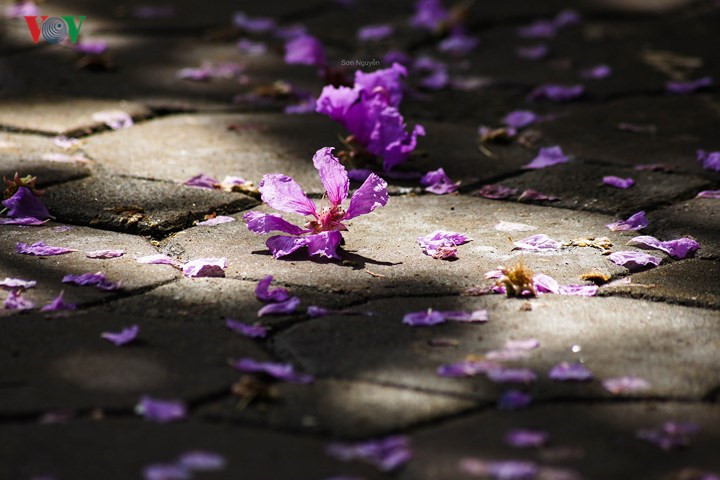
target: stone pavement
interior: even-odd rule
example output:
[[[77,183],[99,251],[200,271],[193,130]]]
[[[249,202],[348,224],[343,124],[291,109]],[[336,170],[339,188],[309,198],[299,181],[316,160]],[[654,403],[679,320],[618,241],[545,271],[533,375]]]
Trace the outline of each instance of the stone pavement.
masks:
[[[468,32],[479,40],[475,48],[458,57],[438,51],[439,34],[409,26],[414,1],[334,0],[148,4],[135,0],[114,4],[79,0],[41,2],[42,15],[86,15],[81,41],[106,40],[108,52],[88,59],[65,45],[34,44],[22,19],[0,18],[0,176],[34,175],[53,220],[39,226],[0,225],[0,276],[38,281],[22,295],[36,306],[27,310],[0,309],[0,480],[175,479],[532,479],[712,480],[720,476],[720,199],[695,197],[702,190],[720,190],[720,174],[697,161],[696,150],[720,151],[720,98],[716,85],[685,95],[667,93],[665,83],[719,76],[720,5],[714,0],[578,1],[571,4],[583,20],[559,29],[552,38],[520,38],[517,29],[569,7],[563,0],[456,3]],[[414,178],[389,178],[388,206],[348,222],[338,261],[309,257],[304,249],[277,261],[241,218],[248,212],[271,213],[253,186],[234,191],[183,186],[194,175],[240,176],[257,186],[268,172],[291,175],[318,201],[325,193],[310,158],[322,146],[343,147],[344,128],[322,115],[283,113],[305,95],[317,96],[326,82],[313,67],[284,63],[282,41],[269,34],[243,32],[230,26],[239,9],[251,17],[273,17],[281,26],[303,25],[323,42],[331,68],[350,60],[381,60],[391,51],[443,61],[451,83],[438,90],[423,85],[424,72],[411,69],[401,110],[408,125],[423,124],[427,133],[401,172],[423,172],[442,168],[461,188],[450,196],[426,193]],[[487,293],[486,272],[518,262],[565,285],[589,285],[588,273],[600,284],[596,297],[544,294],[522,299]],[[608,260],[608,251],[639,250],[626,242],[640,234],[667,240],[690,236],[701,248],[684,260],[652,250],[661,261],[658,267],[633,272]],[[375,441],[391,436],[406,437],[413,458],[387,471],[361,459],[343,461],[328,448],[335,443]],[[257,282],[268,275],[302,301],[294,314],[258,317]],[[485,373],[463,377],[438,375],[440,366],[485,360],[535,375],[531,381],[507,384]],[[308,385],[237,372],[231,362],[241,358],[287,363],[315,379]],[[473,240],[459,247],[457,260],[439,260],[423,254],[415,239],[439,229],[465,233]],[[487,310],[488,322],[412,327],[402,323],[406,313],[428,311]],[[481,142],[478,126],[498,127],[507,112],[532,109],[540,119],[513,139]],[[164,254],[178,265],[201,258],[226,258],[224,277],[188,278],[175,266],[139,263],[136,258]],[[150,472],[149,465],[170,464],[188,451],[213,452],[226,460],[217,471]],[[185,402],[186,418],[165,424],[145,420],[135,409],[142,396]],[[207,63],[237,62],[244,67],[235,77],[196,81],[177,78],[177,71]],[[583,97],[562,103],[527,100],[534,87],[548,83],[585,85]],[[64,275],[100,272],[123,288],[107,291],[61,283]],[[535,170],[523,169],[543,148],[556,145],[571,158],[568,163]],[[581,363],[593,377],[581,382],[551,380],[548,372],[562,362]],[[516,250],[512,242],[541,233],[563,244],[560,248],[539,252]],[[75,250],[63,255],[42,257],[16,254],[16,244],[41,242]],[[649,225],[641,231],[610,231],[605,225],[644,209]],[[375,42],[358,42],[355,32],[366,25],[392,24],[395,33]],[[248,338],[226,328],[226,317],[268,328],[267,338]],[[529,449],[509,445],[507,435],[518,428],[546,432]],[[137,324],[138,339],[118,348],[100,335]],[[509,389],[529,394],[533,402],[515,411],[500,407]],[[110,129],[97,112],[121,112],[134,121],[128,128]],[[534,60],[520,57],[516,49],[547,43],[548,56]],[[58,312],[39,311],[61,293],[77,310]],[[642,379],[644,389],[617,389],[606,381],[622,377]],[[625,191],[602,183],[605,176],[632,177],[637,184]],[[605,63],[613,69],[607,78],[583,78],[582,71]],[[103,249],[124,250],[122,257],[96,260],[85,253]],[[236,47],[243,37],[266,46],[261,55]],[[528,351],[507,348],[508,342],[534,339],[540,346]],[[519,194],[529,188],[557,199],[528,201]],[[214,226],[197,224],[218,214],[235,220]],[[488,199],[488,190],[514,188],[504,199]],[[307,314],[309,305],[330,309],[325,317]],[[58,135],[77,139],[68,148]]]

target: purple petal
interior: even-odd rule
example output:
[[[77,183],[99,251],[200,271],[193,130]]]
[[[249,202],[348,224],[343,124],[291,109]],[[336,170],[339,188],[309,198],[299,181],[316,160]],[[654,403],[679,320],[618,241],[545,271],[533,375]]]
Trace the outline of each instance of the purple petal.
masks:
[[[490,199],[505,199],[517,194],[518,190],[513,188],[507,187],[500,185],[484,185],[478,190],[473,194],[475,195]]]
[[[386,101],[386,104],[394,107],[398,107],[403,97],[403,89],[402,78],[407,77],[407,69],[402,65],[394,62],[390,68],[382,69],[367,73],[360,70],[355,71],[355,88],[359,89],[368,94],[381,92]]]
[[[69,249],[62,247],[55,247],[46,245],[44,242],[40,241],[30,245],[23,243],[17,243],[16,246],[17,253],[22,254],[36,256],[53,256],[76,252],[77,250],[73,249]]]
[[[63,283],[71,283],[80,286],[94,286],[101,290],[108,291],[117,290],[122,288],[122,282],[115,283],[108,281],[104,274],[100,271],[95,273],[86,273],[78,275],[70,274],[65,275],[62,280]]]
[[[184,185],[192,187],[210,189],[217,189],[220,185],[218,181],[214,178],[208,175],[204,174],[201,174],[194,176],[184,182]]]
[[[37,226],[42,225],[46,223],[49,219],[44,220],[40,220],[36,218],[32,217],[21,217],[17,218],[0,218],[0,225],[14,225]]]
[[[313,256],[317,255],[340,260],[337,249],[342,239],[342,234],[338,231],[327,231],[305,237],[307,244],[309,255]]]
[[[648,226],[648,222],[645,215],[645,211],[639,211],[631,216],[626,220],[620,220],[605,226],[612,231],[622,231],[639,230]]]
[[[666,83],[666,88],[668,92],[678,94],[689,94],[699,89],[711,86],[713,83],[713,79],[708,76],[692,81],[685,82],[671,81]]]
[[[63,311],[76,310],[77,306],[78,305],[67,303],[63,300],[63,291],[58,296],[49,303],[41,308],[41,312],[56,311]]]
[[[561,295],[588,296],[588,297],[596,295],[599,289],[598,285],[567,285],[565,286],[560,286],[558,293]]]
[[[328,199],[333,206],[338,206],[347,198],[349,187],[349,179],[346,171],[344,167],[332,153],[335,148],[329,147],[323,147],[317,151],[313,157],[313,164],[318,171],[320,178],[327,193]]]
[[[558,282],[553,278],[545,274],[535,274],[533,277],[533,284],[536,290],[541,293],[551,293],[556,294],[560,293],[560,286]]]
[[[601,79],[609,77],[612,73],[612,69],[609,65],[601,64],[584,70],[580,72],[581,77],[591,79]]]
[[[437,48],[441,52],[457,56],[463,56],[468,54],[477,47],[479,40],[474,36],[469,35],[461,28],[456,27],[449,36],[440,42]]]
[[[264,176],[260,184],[259,189],[263,201],[271,207],[277,210],[291,213],[295,213],[306,216],[316,214],[316,208],[314,202],[307,197],[301,187],[290,177],[279,174],[269,174]]]
[[[496,383],[525,383],[525,384],[534,382],[537,378],[536,374],[532,370],[525,368],[507,368],[501,367],[501,368],[490,370],[487,374],[488,379]]]
[[[519,201],[555,201],[559,200],[559,197],[544,194],[536,190],[530,189],[525,189],[518,198]]]
[[[117,346],[121,346],[131,342],[136,338],[139,332],[139,325],[131,325],[131,326],[124,328],[119,332],[102,332],[101,337],[109,341]]]
[[[350,200],[345,219],[349,220],[358,216],[370,213],[379,207],[385,206],[388,202],[387,183],[381,178],[372,172],[360,187],[355,191]]]
[[[627,189],[635,185],[634,179],[630,178],[623,178],[615,176],[603,176],[602,182],[607,185],[622,189]]]
[[[300,235],[308,231],[286,221],[280,216],[276,214],[265,214],[258,212],[248,212],[243,215],[243,219],[246,223],[249,230],[257,234],[265,234],[274,231],[279,231],[291,234],[292,235]]]
[[[243,358],[233,362],[233,367],[242,372],[249,373],[264,373],[274,378],[292,383],[306,384],[311,383],[315,380],[312,375],[299,373],[295,371],[293,366],[289,364],[266,362],[259,362],[250,358]]]
[[[446,174],[443,168],[439,168],[438,170],[430,171],[423,176],[420,181],[421,185],[426,186],[425,190],[438,195],[442,195],[454,192],[459,188],[460,181],[453,183],[451,179]]]
[[[100,40],[95,40],[93,41],[78,41],[74,46],[75,51],[82,54],[89,55],[101,55],[107,51],[108,45],[106,41]]]
[[[424,28],[431,31],[437,30],[440,25],[449,18],[449,13],[443,6],[441,0],[418,0],[415,4],[415,12],[413,16],[410,20],[410,24],[415,27]]]
[[[340,122],[344,122],[346,116],[349,110],[358,98],[360,88],[352,88],[344,86],[338,87],[327,85],[323,89],[319,97],[316,102],[316,112],[329,116],[333,120]]]
[[[688,238],[683,238],[667,241],[661,241],[651,236],[639,236],[630,240],[627,245],[643,248],[660,250],[667,253],[675,259],[682,259],[694,252],[700,247],[699,243],[692,239]]]
[[[527,46],[523,46],[517,47],[515,51],[517,56],[524,59],[533,60],[539,60],[545,58],[549,53],[549,47],[545,44],[536,44],[538,45]]]
[[[503,118],[502,123],[510,127],[518,129],[523,128],[533,123],[537,120],[537,116],[534,112],[526,110],[517,110],[509,113]]]
[[[236,44],[236,46],[241,53],[246,55],[255,56],[261,56],[267,53],[268,47],[266,43],[257,41],[254,41],[247,38],[241,38]]]
[[[581,363],[574,363],[562,362],[552,367],[549,373],[549,377],[553,380],[560,381],[590,381],[593,377],[592,373]]]
[[[706,152],[703,150],[697,150],[697,157],[698,161],[702,162],[703,168],[708,170],[720,172],[720,151],[712,152]]]
[[[272,236],[266,240],[266,245],[271,252],[274,259],[276,259],[288,255],[301,248],[307,245],[308,241],[306,237],[280,236]]]
[[[620,251],[618,252],[614,252],[607,257],[610,260],[614,263],[632,270],[649,266],[655,267],[659,265],[662,259],[641,252],[633,251]]]
[[[363,41],[378,41],[386,38],[390,36],[394,33],[394,29],[391,25],[387,24],[379,24],[377,25],[368,25],[359,29],[357,35],[358,40]]]
[[[631,376],[624,376],[626,377],[609,378],[602,381],[603,387],[609,392],[616,395],[621,394],[647,390],[650,388],[649,382],[643,378]]]
[[[25,16],[35,16],[40,15],[40,10],[36,4],[31,1],[26,0],[16,3],[12,3],[7,6],[4,13],[7,18],[21,18]]]
[[[488,321],[488,311],[485,309],[477,309],[479,310],[467,311],[446,311],[442,312],[447,320],[448,320],[466,323],[484,323]]]
[[[120,257],[125,254],[125,250],[98,250],[96,251],[87,252],[86,255],[87,258],[98,259],[107,259]]]
[[[519,448],[536,448],[545,445],[549,439],[549,434],[545,431],[536,430],[516,429],[508,432],[504,437],[505,443],[512,447]]]
[[[225,277],[225,272],[224,271],[227,266],[227,260],[224,258],[206,258],[204,259],[198,259],[187,262],[182,269],[185,276],[190,278],[203,277]]]
[[[367,169],[352,169],[347,172],[350,180],[357,182],[364,182],[374,171]]]
[[[698,193],[696,197],[701,198],[720,199],[720,190],[706,190]]]
[[[157,264],[170,265],[178,267],[181,266],[179,262],[166,255],[162,254],[157,254],[135,258],[136,262],[143,264]]]
[[[290,296],[287,290],[281,286],[270,290],[269,287],[273,279],[273,275],[268,275],[258,282],[255,290],[255,294],[258,299],[264,302],[282,302],[288,299]]]
[[[29,300],[24,298],[22,294],[22,290],[19,289],[15,290],[11,290],[9,291],[4,303],[4,308],[7,310],[26,310],[33,309],[35,306],[33,302]]]
[[[237,11],[233,17],[233,25],[238,28],[246,31],[250,33],[263,33],[268,32],[274,29],[276,25],[276,23],[274,19],[267,17],[257,17],[253,18],[248,16],[242,11]]]
[[[323,45],[317,38],[307,34],[303,34],[292,39],[285,44],[285,62],[289,64],[296,64],[316,66],[323,66],[326,62],[325,51]]]
[[[226,327],[235,332],[250,338],[264,338],[267,336],[268,328],[264,326],[260,325],[252,325],[241,322],[227,317],[225,323]]]
[[[221,455],[216,453],[204,451],[191,451],[183,454],[178,458],[177,464],[191,471],[216,471],[224,469],[226,465],[226,459]]]
[[[6,216],[12,218],[24,218],[31,217],[40,220],[55,218],[49,214],[47,209],[40,199],[33,194],[31,190],[25,187],[19,187],[16,193],[11,197],[6,200],[2,201],[2,205],[7,208]]]
[[[519,249],[524,250],[538,251],[541,252],[551,250],[555,250],[561,247],[562,243],[554,240],[544,234],[538,234],[512,243]]]
[[[533,100],[546,99],[555,102],[566,102],[581,97],[584,93],[585,89],[583,85],[573,85],[569,86],[553,84],[537,86],[528,96],[528,100]]]
[[[523,168],[530,169],[537,169],[544,168],[568,162],[569,158],[565,155],[560,146],[552,146],[554,147],[541,148],[535,159]]]
[[[175,464],[153,464],[146,466],[143,470],[143,476],[144,480],[190,480],[192,477],[192,473],[183,466]]]
[[[690,436],[700,430],[697,424],[691,423],[668,421],[663,424],[660,428],[650,429],[641,429],[636,432],[637,438],[650,442],[667,451],[679,448],[683,448],[689,446],[690,442]]]
[[[328,445],[326,450],[329,455],[341,461],[362,460],[373,465],[382,471],[389,472],[398,469],[406,463],[412,458],[412,454],[408,438],[403,436],[392,436],[381,439],[368,441],[357,443],[336,443]]]
[[[24,279],[6,277],[6,278],[0,281],[0,289],[10,290],[23,289],[27,289],[35,287],[37,282],[33,280],[22,280]]]
[[[509,390],[504,392],[499,399],[498,404],[498,408],[508,410],[514,410],[524,408],[530,405],[532,398],[530,394],[517,390]]]
[[[257,316],[261,317],[269,315],[285,315],[293,313],[296,311],[301,302],[300,297],[292,297],[287,300],[280,302],[267,304],[258,311]]]
[[[468,377],[486,373],[492,370],[500,368],[500,365],[494,362],[486,361],[469,361],[467,360],[452,364],[440,366],[437,371],[439,376],[448,377]]]
[[[414,312],[406,314],[403,318],[403,323],[412,326],[430,326],[446,322],[446,317],[444,312],[429,309],[425,311]]]
[[[221,224],[228,223],[236,221],[235,218],[227,216],[219,215],[204,221],[198,222],[197,225],[208,226],[215,226]]]
[[[135,408],[136,413],[143,416],[147,420],[160,423],[165,423],[184,419],[186,416],[186,408],[184,403],[180,400],[165,400],[157,399],[147,396],[143,396]]]
[[[126,112],[118,110],[112,110],[110,111],[105,111],[97,112],[92,115],[93,120],[104,123],[105,125],[114,130],[132,127],[133,123],[132,117]]]
[[[438,230],[428,235],[418,237],[417,240],[423,253],[437,259],[445,259],[457,257],[457,247],[472,240],[467,235],[460,233],[441,230]]]

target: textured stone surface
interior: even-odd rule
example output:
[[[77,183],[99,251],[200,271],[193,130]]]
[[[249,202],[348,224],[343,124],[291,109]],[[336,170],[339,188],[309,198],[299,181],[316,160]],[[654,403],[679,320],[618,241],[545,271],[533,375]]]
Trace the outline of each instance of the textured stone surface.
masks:
[[[632,374],[647,379],[652,388],[644,393],[652,396],[701,398],[720,382],[715,351],[720,341],[717,331],[717,312],[627,299],[566,297],[546,295],[530,302],[531,311],[523,311],[523,301],[507,299],[500,296],[480,297],[395,298],[368,303],[363,309],[379,313],[379,317],[357,318],[325,318],[308,321],[283,332],[276,340],[278,352],[296,360],[309,371],[322,376],[340,375],[413,388],[459,394],[494,403],[508,384],[494,384],[483,376],[464,378],[441,377],[435,372],[439,366],[463,360],[468,355],[483,356],[489,351],[502,349],[507,340],[537,338],[541,345],[526,358],[509,364],[532,368],[538,376],[538,381],[527,388],[538,399],[609,397],[598,380]],[[404,314],[429,309],[438,310],[468,310],[488,308],[489,322],[481,325],[452,323],[431,327],[411,327],[402,323]],[[588,383],[558,382],[548,379],[549,368],[562,361],[583,361],[597,379]],[[439,347],[430,345],[431,339],[450,338],[459,341],[458,347]],[[570,348],[580,345],[580,351],[575,353]],[[675,351],[678,355],[668,355],[667,351]]]
[[[718,200],[697,198],[684,202],[678,203],[670,207],[651,213],[648,217],[652,227],[649,232],[665,240],[689,235],[701,244],[701,249],[697,251],[697,257],[702,258],[720,258],[720,239],[718,239],[718,231],[720,231],[720,209],[718,209]]]

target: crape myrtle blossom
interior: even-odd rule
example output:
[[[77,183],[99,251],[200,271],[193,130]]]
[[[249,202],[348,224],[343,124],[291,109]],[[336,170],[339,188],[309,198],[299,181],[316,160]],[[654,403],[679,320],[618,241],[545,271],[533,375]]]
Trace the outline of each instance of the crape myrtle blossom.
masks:
[[[33,302],[23,297],[23,289],[13,289],[9,291],[4,303],[4,308],[7,310],[26,310],[33,309],[35,306]]]
[[[697,150],[697,158],[699,162],[701,162],[704,169],[720,172],[720,151],[711,152],[707,152],[701,149]]]
[[[440,168],[436,170],[427,172],[420,180],[420,184],[424,186],[426,191],[439,195],[442,195],[455,192],[459,188],[461,181],[454,182],[448,177],[443,168]]]
[[[123,328],[120,332],[103,332],[101,335],[102,338],[112,343],[116,346],[121,346],[131,342],[136,338],[138,334],[140,329],[138,325],[135,324],[128,327]]]
[[[36,256],[50,256],[61,255],[75,252],[78,250],[61,247],[57,247],[46,245],[43,241],[39,241],[30,245],[26,243],[18,242],[16,245],[16,249],[17,253],[22,254]]]
[[[290,297],[288,290],[280,286],[271,290],[268,288],[273,279],[273,275],[268,275],[259,282],[256,287],[255,294],[258,299],[268,304],[261,308],[258,312],[258,317],[262,317],[268,315],[280,315],[293,313],[301,303],[300,297]]]
[[[465,234],[441,230],[438,230],[426,236],[419,236],[417,240],[423,252],[427,255],[437,259],[448,259],[457,257],[457,247],[473,240]]]
[[[5,208],[7,217],[15,219],[35,219],[38,221],[55,218],[49,214],[47,209],[40,199],[36,196],[30,188],[21,185],[14,194],[1,202]]]
[[[40,311],[44,312],[55,311],[61,311],[76,310],[77,306],[76,304],[69,303],[65,302],[63,298],[64,293],[62,290],[59,295],[49,303],[41,308]]]
[[[720,199],[720,190],[706,190],[698,193],[696,197],[701,198]]]
[[[335,87],[331,85],[326,85],[316,103],[316,111],[344,125],[351,133],[351,142],[359,145],[371,153],[383,159],[383,168],[387,171],[404,162],[415,149],[418,136],[425,136],[424,126],[416,125],[411,133],[406,132],[406,126],[403,118],[398,109],[403,96],[401,78],[407,76],[407,69],[396,62],[390,68],[367,73],[358,70],[355,74],[355,82],[353,87]]]
[[[661,241],[651,236],[638,236],[630,240],[626,245],[635,246],[641,248],[661,250],[676,259],[683,259],[697,250],[700,246],[698,242],[690,238],[682,238],[666,241]]]
[[[349,195],[349,179],[345,169],[336,157],[332,154],[333,148],[325,147],[318,150],[313,158],[314,165],[326,190],[326,198],[329,204],[319,209],[315,202],[308,198],[300,186],[290,177],[280,174],[269,174],[264,176],[259,188],[262,200],[271,207],[280,211],[312,217],[302,228],[288,222],[279,215],[248,211],[243,217],[250,231],[257,234],[264,234],[274,231],[283,232],[290,235],[276,235],[269,238],[266,243],[274,258],[285,256],[303,247],[307,247],[310,255],[318,255],[336,259],[340,258],[336,251],[342,239],[341,231],[348,229],[343,222],[371,212],[377,208],[386,204],[388,200],[387,183],[375,174],[370,174],[362,185],[352,196],[347,211],[340,206]]]
[[[569,161],[569,157],[564,154],[560,146],[549,147],[541,148],[537,156],[528,164],[522,167],[526,169],[537,169],[544,168],[567,162]]]
[[[185,404],[180,400],[171,400],[157,399],[147,396],[143,396],[135,408],[135,412],[139,415],[143,416],[145,420],[161,423],[166,423],[181,420],[186,417],[187,411]]]
[[[612,231],[633,231],[642,229],[648,226],[648,222],[645,215],[645,211],[639,211],[632,215],[626,220],[619,220],[610,224],[607,224],[606,227]]]
[[[618,265],[623,266],[631,270],[647,267],[651,268],[656,267],[660,264],[661,260],[660,258],[652,256],[642,252],[632,251],[618,251],[610,254],[607,258],[614,263]]]

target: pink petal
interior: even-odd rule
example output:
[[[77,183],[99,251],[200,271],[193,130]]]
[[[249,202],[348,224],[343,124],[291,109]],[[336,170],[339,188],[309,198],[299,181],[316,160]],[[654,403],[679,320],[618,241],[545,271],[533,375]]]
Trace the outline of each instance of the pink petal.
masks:
[[[271,207],[277,210],[304,215],[316,215],[316,207],[313,201],[308,198],[300,186],[290,177],[280,174],[269,174],[264,176],[260,184],[259,189],[263,201]]]
[[[626,220],[620,220],[610,224],[606,225],[609,230],[616,231],[620,231],[639,230],[648,226],[648,222],[645,216],[645,211],[639,211],[631,216]]]
[[[287,300],[280,302],[267,304],[258,311],[257,316],[261,317],[269,315],[284,315],[294,313],[301,302],[300,297],[292,297]]]
[[[552,146],[554,147],[541,148],[536,158],[523,168],[530,169],[537,169],[544,168],[568,162],[569,158],[565,155],[560,146]]]
[[[297,373],[291,364],[268,362],[260,362],[250,358],[243,358],[237,360],[232,363],[233,367],[242,372],[251,373],[263,373],[276,379],[286,381],[292,383],[308,384],[314,381],[313,375],[307,374]]]
[[[699,243],[692,239],[688,238],[683,238],[666,241],[661,241],[651,236],[639,236],[630,240],[627,245],[644,248],[660,250],[667,253],[675,259],[683,259],[695,251],[700,247]]]
[[[633,186],[635,183],[634,179],[630,178],[631,177],[626,178],[622,178],[615,176],[605,176],[602,180],[603,183],[617,188],[623,189],[627,189]]]
[[[348,220],[358,216],[370,213],[378,207],[384,206],[388,203],[387,182],[372,172],[361,186],[356,190],[351,198],[345,219]]]
[[[143,416],[147,420],[160,423],[164,423],[181,420],[186,417],[187,410],[183,401],[179,400],[163,400],[152,398],[148,396],[143,396],[138,404],[135,408],[136,413]]]
[[[456,257],[457,251],[456,247],[472,240],[467,235],[460,233],[441,230],[438,230],[425,236],[421,236],[417,238],[418,243],[425,254],[434,258],[443,259]]]
[[[116,346],[121,346],[131,342],[136,338],[139,332],[139,325],[132,325],[129,327],[124,328],[119,332],[102,332],[101,337],[111,342]]]
[[[329,258],[340,259],[340,258],[336,251],[342,239],[342,234],[338,231],[329,231],[305,237],[307,242],[308,249],[310,256],[319,255]]]
[[[199,174],[192,177],[183,183],[184,185],[192,187],[210,189],[215,189],[220,186],[219,182],[214,178],[208,175],[204,174]]]
[[[587,381],[592,379],[593,377],[592,373],[581,363],[575,363],[561,362],[553,367],[549,372],[549,376],[552,380],[561,381]]]
[[[630,376],[626,376],[624,377],[610,378],[603,380],[602,384],[605,389],[611,393],[616,395],[625,393],[629,393],[646,390],[650,388],[649,382],[642,378]]]
[[[78,307],[74,304],[66,303],[63,299],[63,291],[58,296],[49,303],[41,308],[41,311],[45,312],[50,311],[57,311],[74,310]]]
[[[507,368],[501,367],[501,368],[490,370],[487,374],[488,379],[496,383],[533,383],[537,378],[536,374],[532,370],[525,368]]]
[[[246,223],[249,230],[258,234],[265,234],[274,231],[279,231],[293,235],[300,235],[308,231],[286,221],[280,216],[276,214],[265,214],[258,212],[248,212],[243,215],[243,219]]]
[[[87,258],[100,259],[105,259],[121,257],[125,254],[125,250],[98,250],[96,251],[87,252],[86,255]]]
[[[266,245],[276,259],[290,254],[302,247],[307,245],[308,241],[306,237],[283,236],[277,235],[279,236],[273,236],[267,239]]]
[[[240,334],[250,338],[264,338],[267,336],[268,328],[264,326],[260,325],[252,325],[235,320],[230,318],[226,318],[225,326],[232,331]]]
[[[37,282],[33,280],[24,280],[17,278],[13,278],[7,277],[0,281],[0,288],[8,290],[21,289],[26,289],[33,288]]]
[[[208,258],[204,259],[199,259],[190,261],[183,266],[183,274],[187,277],[193,278],[198,277],[225,277],[225,272],[224,271],[227,266],[227,260],[224,258]]]
[[[78,250],[61,247],[55,247],[46,245],[44,242],[40,241],[30,245],[23,243],[17,243],[16,246],[17,253],[21,254],[37,256],[53,256],[75,252]]]
[[[544,234],[538,234],[512,243],[518,248],[518,249],[536,251],[540,252],[559,249],[562,245],[561,242],[556,241]]]
[[[500,185],[484,185],[478,190],[473,194],[486,198],[493,199],[505,199],[517,194],[518,190],[514,188],[507,187]]]
[[[699,198],[703,198],[720,199],[720,190],[706,190],[698,193],[697,196]]]
[[[15,289],[9,291],[4,304],[4,308],[7,310],[26,310],[33,309],[35,306],[33,302],[23,297],[21,289]]]
[[[214,226],[226,223],[234,222],[235,218],[232,217],[219,215],[219,216],[214,217],[204,221],[198,222],[197,225],[208,226]]]
[[[546,431],[519,429],[515,429],[508,432],[505,436],[505,443],[516,448],[533,448],[540,447],[546,444],[549,439],[549,435]]]
[[[319,174],[320,178],[327,193],[328,199],[334,207],[340,204],[348,197],[349,183],[349,179],[346,171],[344,167],[332,153],[335,148],[329,147],[323,147],[317,151],[313,157],[313,163]]]
[[[631,251],[621,251],[617,252],[614,252],[608,256],[608,259],[620,266],[623,266],[629,269],[635,269],[650,266],[656,267],[660,264],[661,259],[641,252]]]

